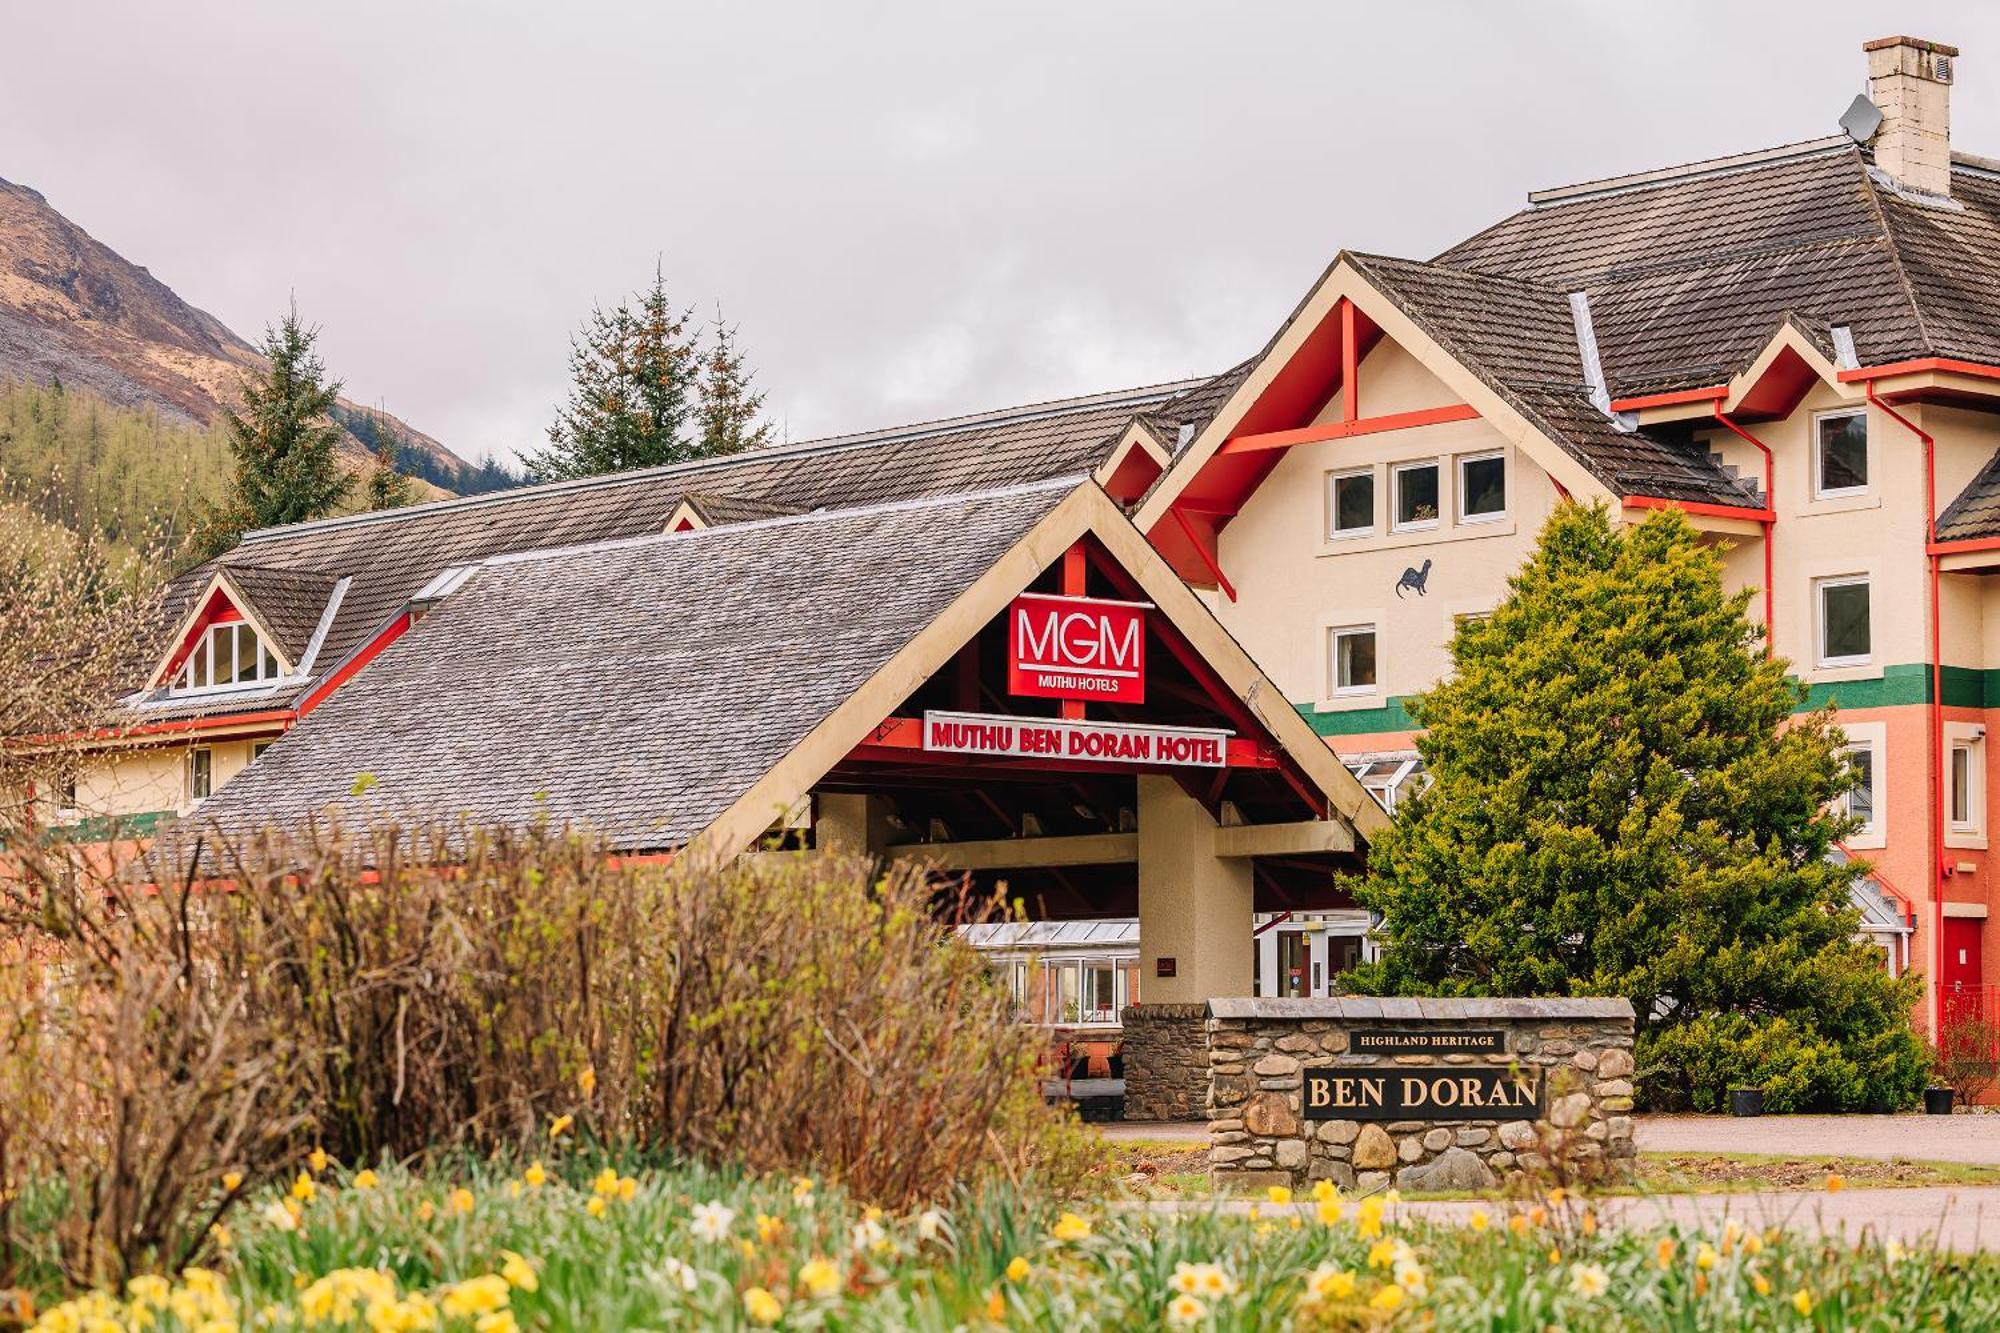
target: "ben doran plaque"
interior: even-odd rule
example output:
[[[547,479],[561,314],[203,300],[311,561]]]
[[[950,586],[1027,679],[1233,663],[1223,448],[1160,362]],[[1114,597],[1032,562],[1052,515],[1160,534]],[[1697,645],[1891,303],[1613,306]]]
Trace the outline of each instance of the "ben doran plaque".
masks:
[[[1308,1069],[1303,1074],[1304,1117],[1319,1120],[1533,1120],[1541,1117],[1542,1089],[1541,1071],[1448,1067],[1412,1067]]]

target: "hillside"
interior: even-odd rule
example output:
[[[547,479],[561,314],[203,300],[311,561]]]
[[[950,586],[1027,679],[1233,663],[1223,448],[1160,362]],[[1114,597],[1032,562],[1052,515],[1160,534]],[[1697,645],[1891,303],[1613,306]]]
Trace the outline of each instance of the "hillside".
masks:
[[[113,405],[157,410],[165,420],[211,425],[245,372],[259,363],[255,348],[214,317],[194,307],[142,267],[132,264],[56,211],[38,191],[0,179],[0,383],[11,379],[84,388]],[[390,417],[406,449],[405,467],[430,483],[452,490],[477,471],[436,440]],[[357,465],[364,463],[376,411],[343,401],[336,415],[347,432],[344,448]]]

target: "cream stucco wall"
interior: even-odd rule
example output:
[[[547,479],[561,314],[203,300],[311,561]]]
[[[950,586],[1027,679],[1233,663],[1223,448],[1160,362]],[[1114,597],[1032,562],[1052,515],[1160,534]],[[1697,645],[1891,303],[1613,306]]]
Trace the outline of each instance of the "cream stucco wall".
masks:
[[[1450,670],[1448,646],[1456,616],[1488,611],[1504,596],[1506,580],[1529,551],[1557,496],[1545,473],[1519,455],[1491,425],[1476,419],[1292,447],[1221,535],[1220,561],[1237,586],[1238,600],[1210,599],[1219,617],[1293,702],[1332,712],[1378,708],[1390,699],[1423,689]],[[1455,395],[1401,348],[1384,340],[1368,356],[1360,369],[1361,412],[1369,417],[1455,403]],[[1440,463],[1440,517],[1435,527],[1398,533],[1391,522],[1393,465],[1419,461]],[[1459,520],[1456,459],[1494,453],[1506,458],[1508,512],[1499,520]],[[1366,694],[1333,695],[1330,676],[1330,630],[1370,624],[1377,632],[1377,686]],[[1367,535],[1331,538],[1328,476],[1360,468],[1374,470],[1376,523]],[[1424,595],[1395,589],[1405,570],[1420,567],[1431,559]],[[1336,397],[1319,420],[1339,421],[1343,405]]]
[[[252,762],[255,746],[269,742],[269,736],[252,739],[222,739],[205,742],[201,747],[180,744],[104,751],[83,761],[77,769],[74,815],[85,818],[163,813],[184,814],[195,806],[188,785],[189,753],[193,748],[207,748],[211,755],[211,793],[219,790]]]

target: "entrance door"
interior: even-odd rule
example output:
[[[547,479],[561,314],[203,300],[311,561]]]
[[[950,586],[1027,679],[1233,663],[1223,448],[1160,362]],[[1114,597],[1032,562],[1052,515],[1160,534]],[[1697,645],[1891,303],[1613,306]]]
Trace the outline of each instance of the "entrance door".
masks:
[[[1310,936],[1307,932],[1295,930],[1282,930],[1278,932],[1277,947],[1278,996],[1300,999],[1311,994],[1311,959]]]
[[[1944,963],[1941,974],[1944,985],[1943,1019],[1947,1026],[1959,1017],[1977,1018],[1981,1016],[1981,985],[1983,977],[1980,943],[1982,919],[1946,917],[1943,924]]]

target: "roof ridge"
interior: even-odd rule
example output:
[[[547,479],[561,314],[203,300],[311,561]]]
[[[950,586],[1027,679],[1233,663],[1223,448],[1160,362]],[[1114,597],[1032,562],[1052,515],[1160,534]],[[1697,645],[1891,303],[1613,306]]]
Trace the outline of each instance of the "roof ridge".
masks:
[[[1928,350],[1934,345],[1919,298],[1902,258],[1900,243],[1874,180],[1864,166],[1860,180],[1860,187],[1872,212],[1881,228],[1881,240],[1893,269],[1898,287],[1910,310],[1922,346]]]
[[[744,462],[801,457],[971,432],[978,429],[1130,405],[1135,407],[1163,402],[1214,380],[1212,375],[1017,406],[775,446],[714,457],[426,502],[420,504],[325,518],[255,530],[244,534],[235,551],[252,543],[278,540],[300,535],[396,521],[416,515],[520,501],[576,491],[639,483],[668,475],[694,475]]]
[[[1692,179],[1731,174],[1778,161],[1832,153],[1857,147],[1844,132],[1765,148],[1532,191],[1528,195],[1529,209],[1678,183]]]
[[[1045,491],[1072,492],[1092,482],[1089,474],[1067,474],[1057,477],[973,491],[963,491],[844,507],[822,508],[706,528],[647,533],[564,546],[497,553],[470,563],[476,567],[498,566],[662,543],[737,535],[749,531],[948,506],[986,500],[1010,498]]]
[[[1561,299],[1569,293],[1566,287],[1545,282],[1446,263],[1440,259],[1420,260],[1398,256],[1359,251],[1344,251],[1350,257],[1371,263],[1380,262],[1429,270],[1437,270],[1480,282],[1513,287],[1538,295]]]

